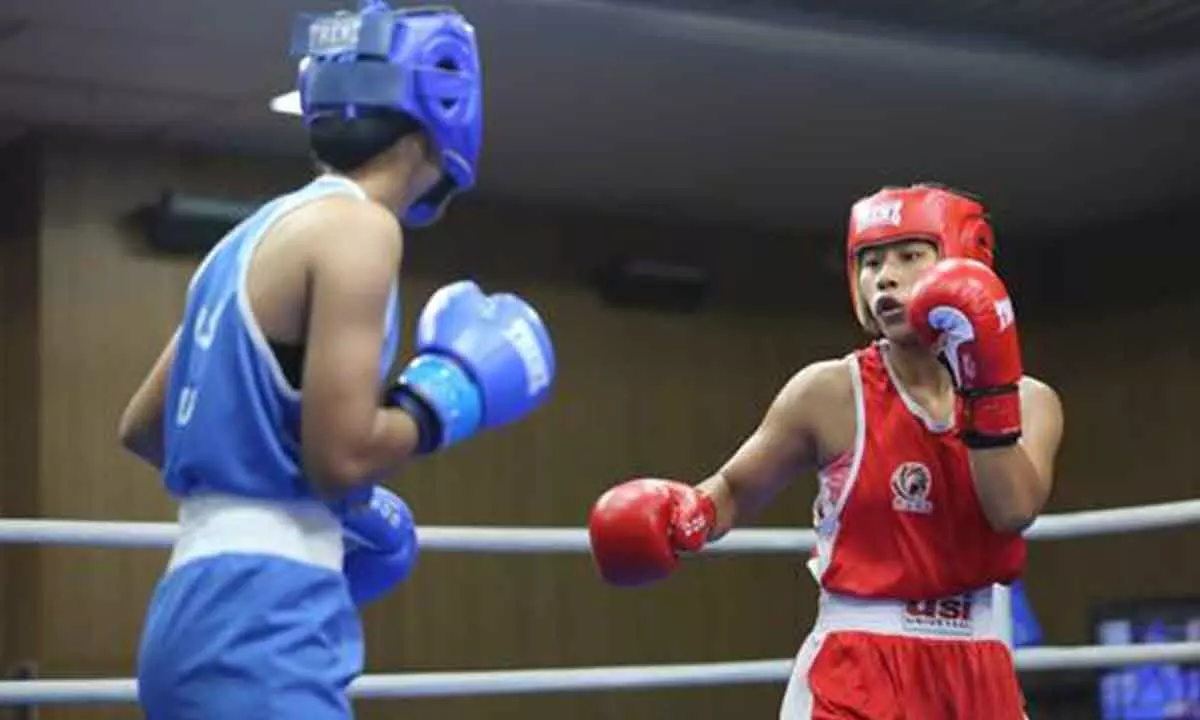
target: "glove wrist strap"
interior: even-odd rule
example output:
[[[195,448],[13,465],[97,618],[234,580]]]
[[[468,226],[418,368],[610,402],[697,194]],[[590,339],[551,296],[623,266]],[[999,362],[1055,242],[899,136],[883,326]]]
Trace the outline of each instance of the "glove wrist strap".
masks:
[[[712,498],[703,492],[695,491],[691,498],[693,502],[679,512],[675,519],[676,536],[671,539],[678,550],[689,552],[699,552],[709,540],[709,536],[716,523],[716,506]]]
[[[1018,442],[1022,434],[1019,387],[1015,384],[967,390],[961,393],[964,399],[964,417],[962,439],[969,449],[980,449],[1010,446]]]
[[[460,442],[471,436],[479,429],[483,416],[483,401],[480,391],[465,370],[451,358],[433,354],[422,354],[413,359],[401,373],[391,393],[392,403],[408,412],[419,427],[418,454],[429,453]]]

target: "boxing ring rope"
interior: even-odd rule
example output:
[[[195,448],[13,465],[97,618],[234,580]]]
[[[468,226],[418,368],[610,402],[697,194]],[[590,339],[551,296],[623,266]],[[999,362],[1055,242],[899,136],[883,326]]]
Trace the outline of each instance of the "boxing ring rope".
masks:
[[[538,693],[630,690],[742,684],[782,683],[787,680],[793,661],[789,659],[674,665],[632,665],[601,667],[494,671],[468,671],[365,675],[350,687],[350,696],[366,699],[503,695]],[[1046,647],[1015,650],[1015,661],[1019,670],[1086,669],[1154,662],[1185,662],[1200,659],[1200,642],[1114,647]],[[0,706],[46,704],[136,703],[136,682],[131,678],[120,679],[0,681]]]
[[[176,523],[29,519],[0,519],[0,544],[41,544],[98,547],[170,547],[178,532]],[[1175,528],[1200,523],[1200,499],[1175,502],[1041,516],[1024,534],[1030,540],[1055,540]],[[430,526],[419,528],[421,551],[522,554],[527,553],[588,553],[587,531],[572,528],[489,527]],[[809,550],[816,544],[813,530],[738,529],[706,547],[701,554],[719,553],[742,554],[793,553]]]
[[[782,659],[713,663],[487,671],[467,671],[364,675],[349,688],[355,698],[389,698],[499,695],[530,693],[598,691],[785,682],[794,660]],[[174,523],[22,519],[0,519],[0,544],[42,544],[95,547],[170,547],[178,530]],[[1200,523],[1200,499],[1168,503],[1042,516],[1024,533],[1030,540],[1053,540],[1174,528]],[[428,527],[418,529],[422,551],[505,553],[587,553],[586,531],[568,528],[478,527]],[[1148,663],[1200,661],[1200,641],[1140,645],[1018,648],[1013,652],[1018,670],[1089,669]],[[0,681],[0,706],[54,704],[132,703],[137,701],[135,680],[129,678],[111,679],[57,679]],[[815,538],[811,530],[737,529],[702,551],[707,553],[798,553],[812,548]]]

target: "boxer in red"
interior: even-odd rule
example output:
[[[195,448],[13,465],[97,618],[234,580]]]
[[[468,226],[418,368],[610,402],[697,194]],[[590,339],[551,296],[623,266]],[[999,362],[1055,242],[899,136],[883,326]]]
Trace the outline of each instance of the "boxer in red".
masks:
[[[695,485],[660,479],[635,479],[610,489],[594,504],[588,524],[592,553],[602,578],[617,586],[635,586],[665,578],[677,566],[681,553],[695,552],[751,518],[790,480],[815,470],[819,483],[813,509],[818,545],[809,564],[822,589],[815,627],[800,649],[779,716],[784,719],[1013,720],[1023,717],[1023,701],[1009,649],[1000,639],[991,615],[991,585],[1010,583],[1022,574],[1027,551],[1021,534],[1048,501],[1063,424],[1061,403],[1052,388],[1023,374],[1016,320],[1005,286],[992,269],[994,236],[986,210],[978,199],[935,184],[883,189],[853,205],[846,251],[853,308],[874,341],[844,357],[810,364],[786,382],[756,429],[717,473]]]

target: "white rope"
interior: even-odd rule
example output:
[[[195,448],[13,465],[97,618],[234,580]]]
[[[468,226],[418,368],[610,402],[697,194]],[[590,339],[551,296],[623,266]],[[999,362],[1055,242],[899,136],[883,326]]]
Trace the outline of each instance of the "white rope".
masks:
[[[98,547],[168,547],[174,542],[178,529],[174,523],[23,519],[0,519],[0,544],[28,543]],[[588,553],[586,530],[570,528],[482,527],[429,526],[419,528],[421,548],[428,551],[499,553]],[[1200,523],[1200,499],[1170,503],[1042,516],[1025,533],[1030,540],[1048,540],[1164,529]],[[815,541],[813,530],[738,529],[705,548],[704,553],[796,553],[811,549]]]
[[[0,544],[35,544],[98,547],[170,547],[174,542],[178,533],[178,527],[176,523],[29,519],[0,519]]]
[[[531,693],[572,692],[766,683],[786,680],[793,663],[791,659],[769,660],[682,665],[651,665],[583,668],[375,675],[365,676],[351,687],[351,696],[367,698],[473,696]]]
[[[1061,647],[1052,646],[1017,649],[1014,653],[1017,669],[1023,671],[1094,669],[1131,665],[1158,663],[1200,663],[1200,641],[1171,643],[1151,643],[1140,645]]]
[[[1026,533],[1027,538],[1039,540],[1052,540],[1104,535],[1111,535],[1150,530],[1174,528],[1200,523],[1200,498],[1183,501],[1109,509],[1094,510],[1043,516],[1037,519]]]
[[[137,702],[136,680],[130,679],[106,679],[86,680],[72,679],[68,680],[22,680],[0,681],[0,706],[58,704],[126,703]]]
[[[350,695],[360,698],[447,697],[683,687],[786,682],[794,662],[789,659],[721,663],[484,671],[365,675],[350,687]],[[1149,663],[1200,662],[1200,642],[1125,646],[1019,648],[1015,653],[1016,667],[1024,672],[1056,669],[1090,669]],[[136,682],[130,679],[64,680],[21,680],[0,682],[0,706],[47,704],[118,703],[136,702]]]

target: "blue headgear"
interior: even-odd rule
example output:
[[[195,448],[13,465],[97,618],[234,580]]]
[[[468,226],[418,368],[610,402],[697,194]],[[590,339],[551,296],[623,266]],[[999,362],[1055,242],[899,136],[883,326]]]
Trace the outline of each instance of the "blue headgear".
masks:
[[[393,11],[380,0],[364,0],[358,13],[342,11],[331,15],[302,15],[297,21],[292,40],[292,54],[302,56],[298,84],[304,122],[331,114],[354,119],[361,109],[389,109],[403,112],[419,123],[428,135],[440,160],[441,179],[406,211],[404,223],[416,227],[434,223],[454,195],[473,186],[482,139],[482,82],[480,60],[473,27],[460,13],[448,8],[416,8]]]

